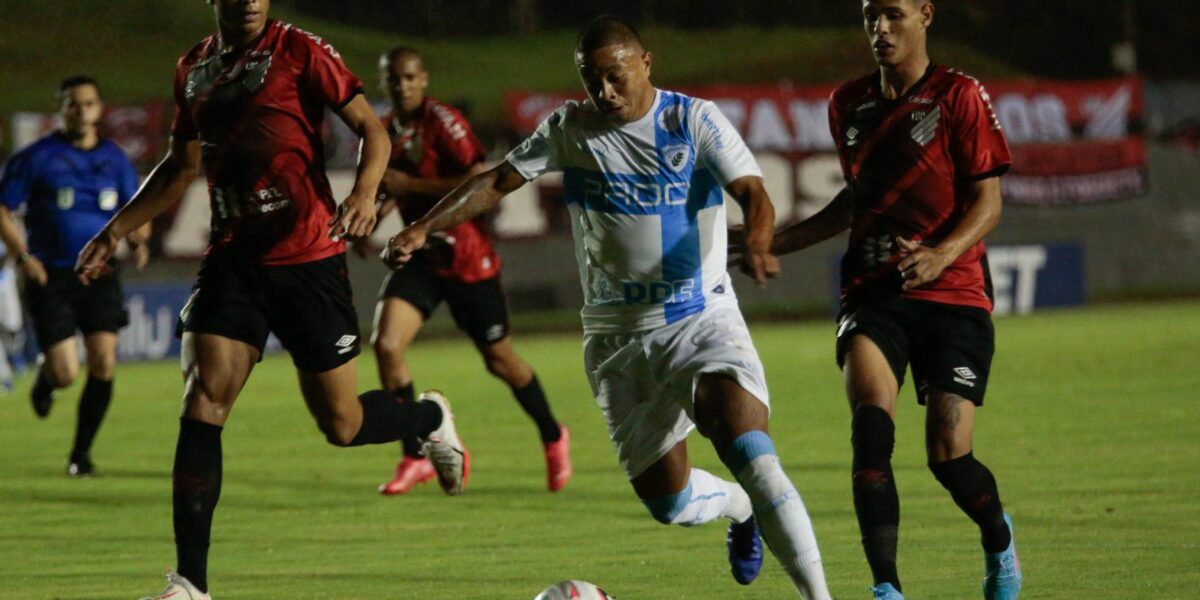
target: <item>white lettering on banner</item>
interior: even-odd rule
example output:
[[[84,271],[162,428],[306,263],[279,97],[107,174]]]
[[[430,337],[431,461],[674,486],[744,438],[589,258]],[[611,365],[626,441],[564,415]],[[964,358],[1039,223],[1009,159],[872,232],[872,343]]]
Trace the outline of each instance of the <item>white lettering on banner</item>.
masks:
[[[994,294],[994,314],[1000,315],[1015,314],[1027,314],[1033,311],[1036,292],[1037,273],[1046,266],[1047,258],[1046,250],[1043,246],[1027,245],[988,248],[988,259]]]
[[[828,108],[828,101],[813,101],[795,100],[789,103],[789,113],[795,129],[795,141],[797,147],[819,150],[834,150],[834,143],[829,131]]]
[[[147,312],[145,300],[139,295],[130,295],[125,303],[129,318],[129,325],[120,331],[118,345],[122,359],[137,359],[156,360],[169,357],[176,319],[176,315],[170,306],[159,306],[152,315]]]
[[[805,219],[824,208],[846,185],[839,159],[833,153],[824,155],[815,155],[803,161],[799,161],[796,166],[796,195],[797,203],[795,210],[797,219]]]
[[[1132,91],[1128,85],[1124,85],[1107,98],[1100,96],[1088,97],[1083,102],[1083,110],[1089,117],[1084,133],[1086,137],[1096,139],[1119,139],[1125,137],[1128,131],[1128,117],[1132,100]]]
[[[766,99],[760,99],[753,104],[745,141],[748,146],[756,149],[780,151],[787,150],[794,146],[787,125],[777,107],[776,102]]]
[[[737,99],[728,99],[720,98],[712,100],[719,110],[736,130],[743,131],[747,114],[744,101]]]
[[[1005,94],[995,101],[996,114],[1003,130],[1010,144],[1038,142],[1065,141],[1071,139],[1071,135],[1066,106],[1058,96],[1046,94],[1028,98],[1019,94]]]

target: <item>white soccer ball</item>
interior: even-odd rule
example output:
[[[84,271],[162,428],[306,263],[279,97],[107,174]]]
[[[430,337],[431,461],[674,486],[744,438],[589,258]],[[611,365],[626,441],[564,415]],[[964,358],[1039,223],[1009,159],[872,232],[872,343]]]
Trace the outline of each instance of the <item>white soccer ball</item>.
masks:
[[[594,584],[585,581],[575,580],[569,580],[560,582],[544,590],[536,596],[534,600],[616,600]]]

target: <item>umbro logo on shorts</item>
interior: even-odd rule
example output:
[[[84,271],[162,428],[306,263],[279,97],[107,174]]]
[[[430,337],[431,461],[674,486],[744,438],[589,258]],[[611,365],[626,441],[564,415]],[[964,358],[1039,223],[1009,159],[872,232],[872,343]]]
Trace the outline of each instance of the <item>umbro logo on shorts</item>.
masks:
[[[977,377],[969,367],[958,367],[953,369],[956,374],[957,375],[953,378],[955,382],[968,387],[975,387],[975,382],[974,381]]]
[[[358,337],[354,335],[344,335],[335,342],[335,346],[340,349],[336,352],[339,354],[344,354],[353,350],[354,349],[354,345]]]

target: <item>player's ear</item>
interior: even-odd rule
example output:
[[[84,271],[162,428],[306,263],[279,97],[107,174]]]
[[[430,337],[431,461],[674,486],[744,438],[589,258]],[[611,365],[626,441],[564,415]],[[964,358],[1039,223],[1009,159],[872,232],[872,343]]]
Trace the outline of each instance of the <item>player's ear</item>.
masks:
[[[652,53],[646,50],[641,58],[641,59],[646,71],[647,76],[649,76],[651,71],[652,61]]]
[[[925,28],[931,27],[935,11],[935,7],[932,1],[926,1],[921,7],[922,19],[922,23]]]

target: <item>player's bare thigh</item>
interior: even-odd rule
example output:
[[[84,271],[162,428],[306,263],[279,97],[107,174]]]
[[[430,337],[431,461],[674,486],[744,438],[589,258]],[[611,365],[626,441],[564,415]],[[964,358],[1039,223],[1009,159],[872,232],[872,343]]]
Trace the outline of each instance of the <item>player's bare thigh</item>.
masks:
[[[895,406],[899,390],[899,385],[887,359],[876,343],[869,336],[860,334],[851,338],[845,357],[843,369],[845,390],[853,412],[863,405],[875,406],[885,410],[894,420],[895,416]]]
[[[380,379],[385,389],[395,389],[410,384],[412,378],[404,358],[405,352],[417,335],[423,324],[424,318],[420,310],[410,303],[398,298],[388,297],[377,302],[373,329],[372,344],[376,354]]]
[[[184,399],[184,416],[210,424],[223,426],[234,403],[260,356],[258,349],[246,343],[215,334],[184,332],[182,337],[181,366],[185,384]]]

